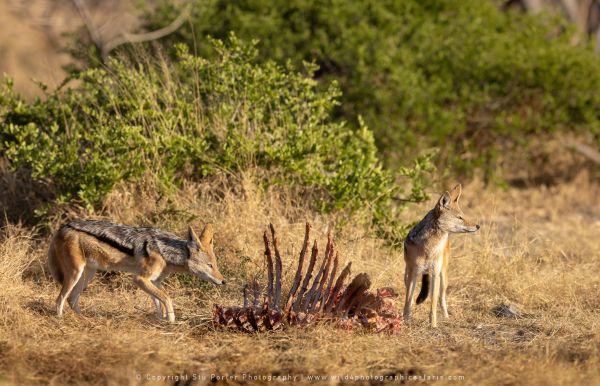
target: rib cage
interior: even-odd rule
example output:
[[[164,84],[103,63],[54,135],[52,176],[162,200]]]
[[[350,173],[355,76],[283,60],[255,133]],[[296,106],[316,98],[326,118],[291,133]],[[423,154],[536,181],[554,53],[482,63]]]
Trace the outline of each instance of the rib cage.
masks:
[[[351,263],[347,264],[338,275],[339,257],[330,233],[328,234],[324,255],[313,279],[319,251],[317,241],[313,242],[307,271],[303,274],[304,262],[308,251],[311,225],[306,222],[304,239],[293,281],[282,308],[281,300],[282,288],[282,260],[279,251],[276,232],[272,224],[269,225],[271,241],[266,230],[263,235],[267,268],[267,284],[263,293],[256,279],[243,289],[243,307],[213,305],[213,324],[215,328],[224,328],[252,332],[277,330],[285,326],[308,326],[320,321],[328,321],[343,329],[364,328],[377,332],[395,333],[400,330],[403,319],[389,298],[398,297],[393,288],[380,288],[374,293],[370,291],[371,281],[367,273],[361,273],[355,276],[348,286],[344,284],[350,274]],[[252,295],[252,306],[249,297],[250,291]]]

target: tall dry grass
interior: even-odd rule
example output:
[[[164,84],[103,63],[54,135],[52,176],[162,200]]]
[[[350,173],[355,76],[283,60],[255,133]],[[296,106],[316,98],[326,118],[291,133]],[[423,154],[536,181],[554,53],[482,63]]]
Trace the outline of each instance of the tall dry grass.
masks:
[[[450,320],[441,320],[440,329],[429,329],[427,304],[415,307],[414,323],[393,337],[360,332],[350,333],[321,326],[307,330],[292,329],[269,334],[248,334],[214,331],[210,327],[211,304],[239,304],[241,287],[255,275],[264,275],[261,236],[268,222],[273,222],[278,231],[288,281],[301,245],[304,221],[313,223],[313,236],[322,241],[328,229],[334,229],[341,258],[353,261],[353,273],[368,272],[376,286],[393,285],[402,289],[403,259],[400,253],[387,249],[382,241],[372,237],[360,214],[350,218],[316,215],[304,209],[294,196],[280,190],[260,191],[250,177],[235,181],[215,180],[210,183],[184,185],[177,197],[160,197],[153,186],[121,186],[106,200],[103,212],[113,220],[133,224],[159,226],[182,234],[189,222],[197,228],[210,221],[216,225],[216,251],[229,283],[226,288],[216,288],[191,280],[171,278],[165,286],[173,298],[178,321],[172,325],[157,321],[149,296],[134,288],[126,274],[99,276],[81,296],[82,316],[68,311],[61,321],[54,316],[53,303],[58,290],[45,271],[45,259],[48,237],[14,224],[2,229],[0,251],[0,384],[174,384],[177,375],[186,374],[191,383],[194,374],[208,377],[197,384],[208,383],[211,374],[237,376],[228,383],[262,384],[267,381],[246,376],[295,375],[305,384],[311,376],[376,376],[358,383],[369,383],[381,376],[444,376],[424,383],[501,384],[600,384],[599,289],[600,209],[596,202],[600,189],[583,177],[570,185],[523,190],[491,191],[478,184],[466,185],[461,202],[465,213],[481,222],[480,234],[453,237],[449,293]],[[525,315],[518,319],[497,318],[490,310],[498,303],[516,303]],[[404,213],[405,221],[417,221],[433,203],[433,199]],[[74,210],[49,224],[54,229],[65,216],[91,215],[81,210]],[[450,382],[449,376],[464,377]],[[330,379],[320,383],[338,383]]]

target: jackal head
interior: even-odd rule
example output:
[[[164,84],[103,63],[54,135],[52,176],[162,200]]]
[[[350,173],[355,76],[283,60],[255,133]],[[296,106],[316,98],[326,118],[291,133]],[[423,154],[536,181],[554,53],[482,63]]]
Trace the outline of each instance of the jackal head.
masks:
[[[224,279],[217,266],[217,259],[213,250],[213,229],[212,224],[206,224],[198,238],[191,226],[189,227],[187,244],[188,252],[188,267],[191,273],[203,279],[218,285],[226,284]]]
[[[458,204],[459,199],[463,188],[458,183],[450,192],[446,191],[440,198],[436,206],[436,213],[438,217],[438,223],[440,228],[444,231],[452,233],[472,233],[477,231],[480,227],[479,225],[465,218],[465,216]]]

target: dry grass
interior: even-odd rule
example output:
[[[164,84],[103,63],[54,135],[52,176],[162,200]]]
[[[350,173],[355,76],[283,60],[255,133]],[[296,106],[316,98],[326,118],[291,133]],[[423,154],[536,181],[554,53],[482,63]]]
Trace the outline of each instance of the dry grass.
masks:
[[[0,375],[0,384],[139,384],[138,375],[147,383],[174,383],[174,379],[150,382],[147,376],[204,375],[237,375],[237,382],[265,383],[244,379],[243,375],[296,375],[306,382],[309,375],[372,376],[395,375],[463,376],[463,381],[431,380],[425,383],[502,384],[599,384],[600,339],[598,335],[599,311],[600,208],[597,203],[600,189],[582,177],[578,182],[549,189],[487,191],[475,183],[465,187],[462,202],[466,214],[479,219],[483,227],[479,235],[454,237],[450,271],[449,304],[451,315],[436,331],[428,327],[426,306],[416,307],[415,322],[396,337],[345,332],[322,326],[306,331],[296,330],[256,335],[212,331],[209,324],[212,303],[239,304],[241,287],[248,278],[263,271],[261,233],[270,220],[277,226],[288,275],[300,248],[304,220],[313,223],[314,234],[323,240],[327,227],[346,220],[336,236],[342,258],[353,261],[353,272],[369,272],[376,286],[393,285],[402,288],[403,260],[401,254],[387,250],[380,241],[369,237],[358,217],[347,219],[309,215],[280,192],[259,193],[249,181],[185,186],[176,200],[159,199],[150,185],[131,192],[125,187],[116,190],[106,204],[105,212],[113,219],[134,224],[152,224],[182,232],[189,220],[196,226],[211,220],[217,226],[216,244],[221,266],[231,284],[221,290],[205,285],[184,286],[174,277],[166,286],[173,297],[178,321],[174,326],[156,321],[149,297],[132,286],[125,274],[96,279],[81,297],[83,313],[80,317],[69,310],[61,321],[54,316],[53,303],[58,290],[44,271],[46,239],[13,224],[2,229],[0,249]],[[496,318],[490,310],[501,302],[517,303],[526,315],[519,319]],[[416,221],[432,203],[412,208],[405,217]]]

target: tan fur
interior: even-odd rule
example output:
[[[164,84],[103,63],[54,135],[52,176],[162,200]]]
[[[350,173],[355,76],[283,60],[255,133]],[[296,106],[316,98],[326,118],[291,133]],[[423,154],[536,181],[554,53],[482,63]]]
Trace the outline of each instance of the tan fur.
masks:
[[[133,282],[140,288],[151,296],[156,306],[158,316],[171,322],[175,320],[174,311],[170,297],[160,287],[161,280],[171,273],[191,273],[187,260],[186,265],[177,265],[167,262],[159,253],[151,251],[145,256],[133,256],[123,252],[100,240],[95,237],[68,227],[63,227],[55,235],[51,242],[49,249],[49,267],[53,277],[62,285],[56,304],[57,315],[62,317],[64,302],[68,301],[70,306],[76,313],[80,313],[78,301],[80,295],[92,279],[97,270],[110,271],[123,271],[133,273]],[[201,250],[207,253],[214,268],[212,275],[215,279],[224,282],[222,276],[217,267],[217,260],[213,250],[212,243],[213,236],[212,225],[207,224],[199,239]]]
[[[459,184],[449,192],[445,192],[440,198],[435,208],[427,214],[424,219],[411,230],[404,244],[404,257],[406,265],[404,280],[406,288],[406,295],[404,311],[404,318],[407,323],[410,318],[413,297],[418,277],[428,274],[429,292],[431,299],[430,320],[432,327],[437,327],[437,306],[439,297],[444,317],[448,317],[446,298],[446,292],[448,284],[448,267],[450,256],[450,250],[449,233],[476,232],[480,227],[465,219],[463,213],[458,204],[462,189]]]

